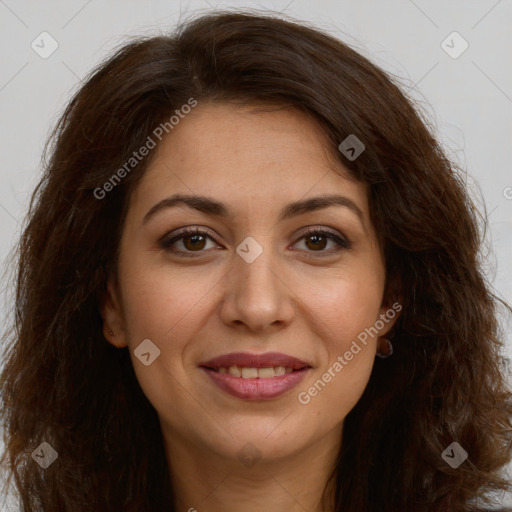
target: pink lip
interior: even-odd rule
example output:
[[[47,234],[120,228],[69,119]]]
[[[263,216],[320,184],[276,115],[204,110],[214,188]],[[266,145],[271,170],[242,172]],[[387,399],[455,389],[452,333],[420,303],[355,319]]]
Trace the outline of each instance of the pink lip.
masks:
[[[292,368],[296,370],[309,366],[306,362],[302,361],[297,358],[282,353],[272,352],[261,354],[255,354],[243,352],[231,353],[219,356],[205,362],[199,364],[199,366],[204,367],[217,369],[221,367],[237,366],[259,368],[282,366]]]
[[[277,398],[297,386],[311,368],[308,364],[294,357],[278,353],[255,354],[245,353],[232,353],[214,358],[200,365],[201,368],[220,389],[232,396],[247,400],[263,400]],[[219,367],[227,367],[235,365],[241,367],[263,368],[268,367],[282,366],[295,369],[291,373],[266,379],[256,378],[245,379],[227,374],[222,374],[217,371]]]
[[[222,374],[214,370],[207,368],[201,368],[218,387],[227,393],[238,398],[249,400],[262,400],[276,398],[282,395],[295,387],[304,377],[311,368],[305,368],[301,370],[296,370],[291,373],[266,379],[256,378],[245,379],[241,377],[235,377],[228,374]]]

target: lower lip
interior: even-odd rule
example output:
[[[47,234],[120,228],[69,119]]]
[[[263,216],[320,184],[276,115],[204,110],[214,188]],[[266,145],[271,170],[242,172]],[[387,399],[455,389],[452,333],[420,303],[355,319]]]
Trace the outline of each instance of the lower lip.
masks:
[[[246,379],[239,377],[235,377],[228,374],[223,374],[208,368],[200,367],[219,388],[230,395],[241,399],[250,400],[263,400],[276,398],[284,394],[294,388],[303,379],[310,368],[306,368],[294,371],[288,374],[265,379],[259,378],[252,378]]]

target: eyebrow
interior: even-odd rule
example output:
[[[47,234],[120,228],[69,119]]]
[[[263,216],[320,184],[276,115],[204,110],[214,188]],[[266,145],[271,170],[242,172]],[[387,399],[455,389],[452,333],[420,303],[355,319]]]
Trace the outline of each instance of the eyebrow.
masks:
[[[164,199],[153,206],[145,215],[143,219],[143,224],[147,223],[151,217],[164,210],[170,208],[180,205],[184,205],[203,213],[220,218],[227,218],[232,214],[228,206],[212,198],[204,196],[177,194],[173,195]],[[338,195],[323,195],[290,203],[283,208],[279,217],[279,222],[302,214],[319,210],[334,206],[339,206],[346,207],[356,215],[365,229],[364,213],[353,201],[346,197]]]

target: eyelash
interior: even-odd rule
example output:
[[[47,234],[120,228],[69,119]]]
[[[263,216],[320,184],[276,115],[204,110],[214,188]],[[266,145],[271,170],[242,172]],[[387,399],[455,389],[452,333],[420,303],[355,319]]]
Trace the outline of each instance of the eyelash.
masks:
[[[159,244],[162,249],[170,251],[174,253],[178,253],[186,257],[197,257],[206,250],[194,251],[187,251],[177,250],[172,247],[174,243],[190,236],[199,235],[206,237],[217,243],[207,232],[196,228],[191,228],[189,227],[177,233],[173,236],[169,238],[168,235],[160,240]],[[338,244],[338,249],[327,251],[307,251],[305,252],[319,253],[319,257],[326,255],[331,255],[337,253],[342,250],[346,250],[351,248],[351,242],[346,238],[341,237],[329,231],[317,228],[309,228],[304,232],[303,232],[297,242],[309,236],[318,235],[322,235]]]

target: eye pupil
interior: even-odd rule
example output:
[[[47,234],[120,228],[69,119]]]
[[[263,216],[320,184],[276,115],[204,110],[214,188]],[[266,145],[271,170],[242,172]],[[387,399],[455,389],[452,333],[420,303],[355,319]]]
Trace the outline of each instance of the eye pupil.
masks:
[[[192,249],[197,248],[201,249],[205,247],[203,246],[205,245],[201,246],[201,243],[205,244],[205,237],[201,235],[190,235],[183,238],[183,242],[186,248],[188,249]],[[195,241],[190,243],[186,243],[192,241],[190,240],[195,239]],[[198,243],[197,239],[201,239]]]
[[[306,243],[308,247],[308,248],[323,249],[325,248],[327,241],[326,237],[322,235],[311,235],[308,237],[308,241]],[[317,240],[313,242],[313,247],[310,246],[309,241],[312,240]],[[318,241],[318,239],[322,239],[323,243]],[[315,245],[316,244],[317,244],[320,243],[321,246]]]

